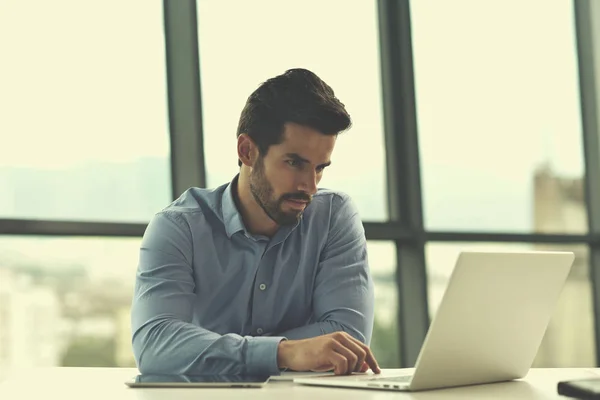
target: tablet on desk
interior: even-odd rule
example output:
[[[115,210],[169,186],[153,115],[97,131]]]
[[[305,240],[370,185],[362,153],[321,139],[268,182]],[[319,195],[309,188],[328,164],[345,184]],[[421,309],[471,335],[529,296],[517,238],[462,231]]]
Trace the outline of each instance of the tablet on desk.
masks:
[[[125,382],[126,385],[133,388],[198,388],[215,387],[238,388],[259,388],[264,386],[269,380],[269,375],[172,375],[142,374],[135,377],[130,380]]]

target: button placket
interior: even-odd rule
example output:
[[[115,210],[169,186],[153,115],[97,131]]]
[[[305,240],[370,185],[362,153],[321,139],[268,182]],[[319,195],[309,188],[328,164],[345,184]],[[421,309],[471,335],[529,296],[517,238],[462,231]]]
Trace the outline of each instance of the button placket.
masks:
[[[267,318],[270,313],[267,302],[269,283],[269,277],[271,273],[272,267],[269,263],[268,251],[269,247],[266,246],[259,262],[255,278],[254,294],[253,299],[253,307],[252,324],[257,335],[261,335],[271,329],[270,325],[270,320]]]

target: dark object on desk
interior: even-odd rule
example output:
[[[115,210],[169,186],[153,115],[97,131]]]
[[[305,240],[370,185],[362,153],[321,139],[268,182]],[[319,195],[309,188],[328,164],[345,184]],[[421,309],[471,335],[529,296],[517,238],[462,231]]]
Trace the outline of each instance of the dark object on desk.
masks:
[[[171,375],[165,375],[143,374],[135,377],[130,380],[125,382],[126,385],[133,388],[162,388],[166,387],[177,388],[206,388],[210,387],[215,388],[219,387],[224,388],[259,388],[264,386],[269,380],[270,376],[266,375]]]
[[[596,378],[580,379],[559,382],[557,389],[560,395],[579,399],[590,400],[600,399],[600,377]]]

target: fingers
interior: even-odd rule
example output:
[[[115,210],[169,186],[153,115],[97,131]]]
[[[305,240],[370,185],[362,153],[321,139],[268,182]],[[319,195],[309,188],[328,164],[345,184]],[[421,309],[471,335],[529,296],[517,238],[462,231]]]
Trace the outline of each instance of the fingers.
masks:
[[[381,370],[371,350],[367,347],[367,354],[365,360],[365,361],[369,366],[373,372],[377,374],[381,373]]]
[[[334,374],[339,375],[343,375],[348,373],[348,361],[346,357],[340,353],[332,350],[329,355],[329,361],[334,367]]]
[[[333,352],[343,356],[346,361],[347,368],[341,374],[348,374],[354,371],[360,358],[355,353],[351,347],[350,343],[343,343],[334,339],[331,343],[331,349]]]
[[[367,363],[363,363],[361,368],[360,371],[361,372],[363,373],[368,371],[369,369],[369,365]]]
[[[348,342],[348,347],[350,342],[357,346],[365,352],[364,362],[366,362],[373,372],[379,374],[381,371],[378,364],[370,348],[363,343],[357,339],[346,333],[339,332],[339,336],[335,338],[344,344]],[[363,364],[357,364],[360,366]]]
[[[300,341],[295,345],[300,347],[296,351],[300,357],[288,367],[293,369],[302,370],[317,370],[321,371],[333,369],[336,375],[349,374],[353,372],[367,372],[369,368],[378,375],[381,371],[375,358],[368,346],[344,332],[337,332],[332,334],[326,335],[316,338]],[[283,346],[280,351],[283,357],[285,354]],[[295,344],[292,340],[291,344]]]
[[[351,368],[350,372],[356,372],[360,370],[362,366],[365,361],[367,354],[367,352],[361,342],[357,343],[349,338],[345,337],[344,339],[340,340],[340,343],[347,348],[357,357],[357,361],[354,363],[349,363],[349,368]]]

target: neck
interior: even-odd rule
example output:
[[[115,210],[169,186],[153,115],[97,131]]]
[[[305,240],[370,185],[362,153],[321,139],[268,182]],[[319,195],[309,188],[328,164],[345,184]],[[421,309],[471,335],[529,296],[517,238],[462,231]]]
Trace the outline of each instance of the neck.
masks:
[[[234,190],[234,197],[245,226],[248,231],[253,234],[271,237],[276,233],[279,227],[265,212],[257,202],[252,193],[250,187],[250,179],[249,172],[242,168],[238,177],[236,187],[237,190]]]

